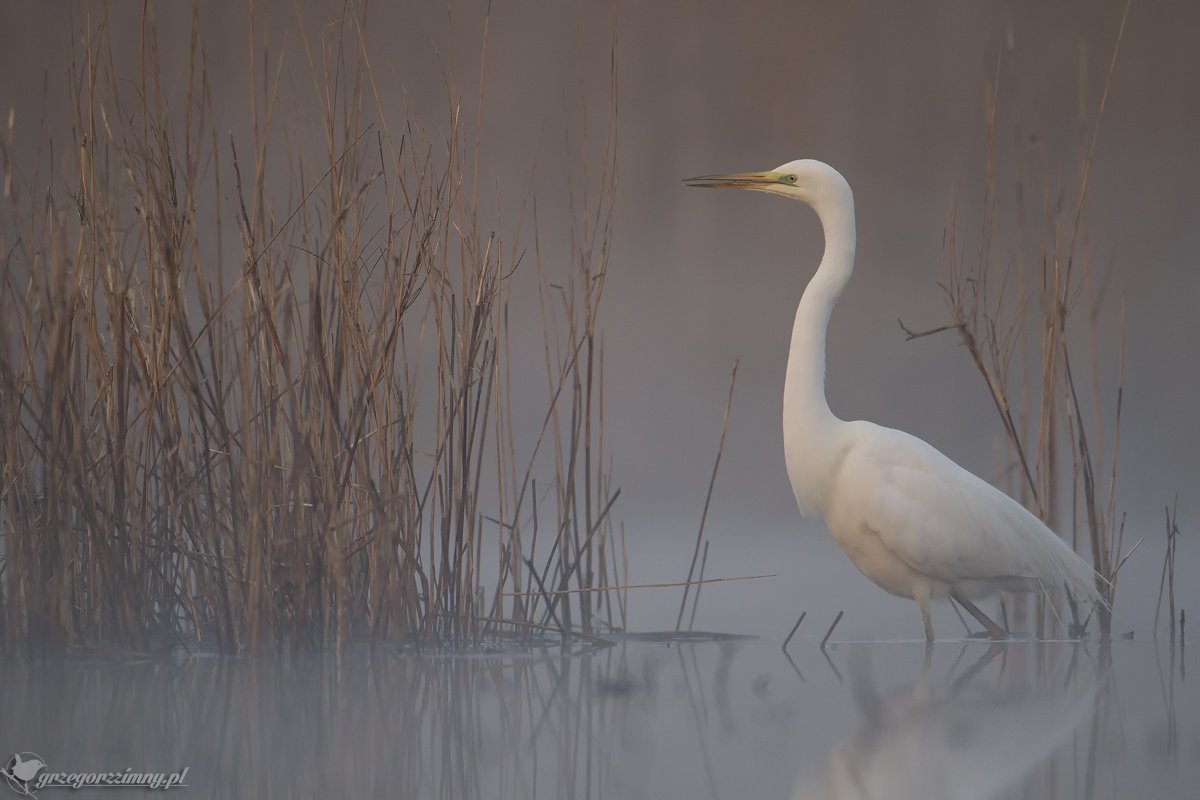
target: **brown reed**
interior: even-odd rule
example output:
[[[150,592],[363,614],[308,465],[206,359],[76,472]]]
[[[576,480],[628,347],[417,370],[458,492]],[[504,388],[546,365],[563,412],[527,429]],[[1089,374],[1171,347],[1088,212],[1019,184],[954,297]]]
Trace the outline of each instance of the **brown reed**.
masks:
[[[521,223],[480,220],[482,81],[472,131],[453,69],[446,68],[446,120],[433,138],[410,117],[391,127],[380,99],[357,12],[302,40],[312,90],[289,125],[278,99],[289,58],[270,49],[266,29],[248,12],[254,72],[247,76],[250,137],[218,131],[198,1],[192,13],[184,90],[166,91],[160,48],[179,46],[159,32],[154,4],[143,7],[137,77],[119,75],[111,32],[129,14],[96,5],[72,21],[70,145],[29,165],[15,163],[13,114],[0,154],[6,182],[0,215],[4,265],[0,296],[0,523],[4,538],[0,578],[0,634],[6,652],[110,645],[143,650],[205,639],[224,651],[338,647],[358,637],[470,641],[510,626],[521,631],[554,616],[562,633],[591,631],[607,584],[624,584],[612,536],[615,488],[603,443],[603,345],[598,313],[610,247],[616,176],[616,100],[613,94],[596,180],[587,178],[588,147],[573,155],[571,265],[535,266],[545,327],[546,421],[535,441],[520,438],[513,421],[509,315],[537,313],[514,289],[521,264]],[[312,119],[319,120],[320,154],[299,143]],[[550,458],[550,504],[534,477]],[[525,596],[536,583],[578,594]]]
[[[1095,119],[1080,119],[1081,130],[1091,132],[1083,141],[1080,169],[1073,200],[1060,185],[1032,189],[1020,181],[1017,187],[1017,242],[1023,242],[1027,210],[1022,198],[1041,194],[1041,244],[1030,253],[1018,245],[1011,253],[998,251],[1002,244],[999,194],[994,166],[999,62],[996,79],[989,87],[987,163],[979,241],[969,246],[960,245],[957,212],[952,210],[945,243],[946,265],[942,286],[950,324],[916,333],[901,325],[910,339],[950,330],[956,331],[976,371],[980,374],[1002,425],[1005,446],[1014,461],[1018,496],[1053,529],[1068,531],[1072,547],[1087,550],[1097,573],[1096,586],[1107,603],[1095,609],[1102,638],[1110,635],[1118,572],[1137,545],[1124,551],[1124,517],[1116,514],[1115,499],[1124,381],[1125,308],[1123,299],[1118,309],[1119,360],[1111,380],[1112,408],[1106,412],[1101,389],[1103,370],[1098,355],[1105,300],[1094,269],[1094,259],[1084,244],[1084,224],[1089,176],[1129,11],[1128,3],[1119,26]],[[1080,608],[1068,597],[1073,635],[1083,636],[1093,610]],[[1046,607],[1039,601],[1037,635],[1045,634]],[[1014,361],[1027,367],[1014,376]],[[1070,463],[1063,463],[1061,448],[1066,447]],[[1078,354],[1085,347],[1091,358],[1085,361]]]

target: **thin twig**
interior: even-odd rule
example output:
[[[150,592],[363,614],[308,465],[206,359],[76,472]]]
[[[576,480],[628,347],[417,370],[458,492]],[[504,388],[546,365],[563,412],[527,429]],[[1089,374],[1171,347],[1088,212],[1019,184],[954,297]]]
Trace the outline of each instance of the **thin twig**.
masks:
[[[806,616],[806,612],[802,612],[798,619],[783,642],[781,649],[786,652],[788,646]]]
[[[694,621],[696,616],[701,589],[703,585],[709,547],[709,541],[705,540],[704,545],[697,585],[697,588],[693,597],[692,609],[689,621],[688,631],[691,632],[694,627]]]
[[[829,628],[822,639],[820,645],[820,649],[824,651],[826,644],[843,616],[843,611],[839,610],[839,611]]]
[[[653,583],[639,584],[625,584],[603,587],[563,589],[543,592],[509,592],[500,595],[506,597],[556,595],[598,592],[609,590],[621,590],[651,588],[676,588],[681,586],[733,581],[763,579],[776,577],[776,574],[764,574],[760,575],[714,578],[684,582]]]
[[[694,574],[709,508],[723,450],[730,413],[739,361],[735,361],[732,372],[722,424],[718,450],[710,477],[700,524],[697,535],[687,579],[676,623],[675,630],[679,631],[687,601],[691,583]]]
[[[949,324],[922,331],[914,332],[905,325],[901,318],[896,318],[899,326],[906,336],[906,341],[910,341],[948,331],[955,330],[962,330],[963,324]]]

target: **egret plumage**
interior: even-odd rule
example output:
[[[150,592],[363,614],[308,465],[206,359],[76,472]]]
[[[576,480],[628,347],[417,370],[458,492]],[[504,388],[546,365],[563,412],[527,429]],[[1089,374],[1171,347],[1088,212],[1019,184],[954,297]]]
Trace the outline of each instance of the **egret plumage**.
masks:
[[[999,591],[1046,592],[1065,588],[1077,602],[1103,603],[1094,570],[1037,517],[1013,499],[915,436],[865,421],[845,421],[832,414],[825,395],[826,334],[830,316],[853,271],[856,242],[854,203],[850,186],[839,172],[818,160],[796,160],[768,172],[702,176],[684,181],[689,186],[761,191],[801,201],[817,212],[825,238],[824,254],[799,303],[792,331],[783,396],[783,442],[787,470],[800,511],[806,515],[821,513],[834,540],[864,575],[889,593],[917,602],[928,642],[934,639],[929,609],[932,599],[952,598],[976,618],[995,639],[1006,632],[971,602]]]

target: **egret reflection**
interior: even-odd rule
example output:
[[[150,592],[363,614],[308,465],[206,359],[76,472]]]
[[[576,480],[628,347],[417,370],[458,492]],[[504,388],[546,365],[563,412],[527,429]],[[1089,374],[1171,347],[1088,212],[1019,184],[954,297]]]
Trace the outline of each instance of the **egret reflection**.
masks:
[[[332,658],[230,661],[195,656],[165,663],[85,662],[51,665],[0,663],[0,736],[16,752],[34,752],[53,769],[176,768],[187,766],[190,791],[205,797],[284,796],[298,798],[340,796],[514,800],[531,797],[600,800],[741,798],[1059,798],[1184,797],[1191,782],[1197,689],[1180,679],[1160,697],[1150,649],[1133,645],[1112,653],[1075,643],[965,643],[961,645],[842,644],[823,653],[814,641],[792,643],[790,661],[775,642],[728,639],[677,641],[641,637],[608,647],[521,646],[480,653],[418,653],[383,648]]]
[[[1073,652],[1069,663],[1035,677],[1010,662],[1011,652],[995,644],[967,670],[938,683],[927,660],[916,680],[882,691],[876,684],[868,649],[852,648],[849,687],[860,721],[852,737],[832,748],[824,781],[812,785],[804,773],[798,777],[792,798],[920,800],[986,800],[1002,797],[1057,753],[1091,714],[1099,682],[1078,663],[1082,648]]]

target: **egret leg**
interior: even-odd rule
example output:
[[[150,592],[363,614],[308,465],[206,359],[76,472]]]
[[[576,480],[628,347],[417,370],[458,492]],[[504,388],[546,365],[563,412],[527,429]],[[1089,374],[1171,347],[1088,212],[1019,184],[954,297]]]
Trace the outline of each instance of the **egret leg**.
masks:
[[[922,618],[927,643],[932,643],[935,637],[934,636],[929,607],[930,596],[928,591],[919,587],[914,590],[913,595],[914,599],[918,605]]]
[[[1001,639],[1006,638],[1007,634],[1005,630],[998,625],[981,610],[970,601],[958,595],[952,595],[953,599],[957,602],[981,624],[982,624],[993,639]]]
[[[919,602],[919,607],[922,615],[922,619],[927,643],[932,643],[935,639],[929,610],[927,602]]]

